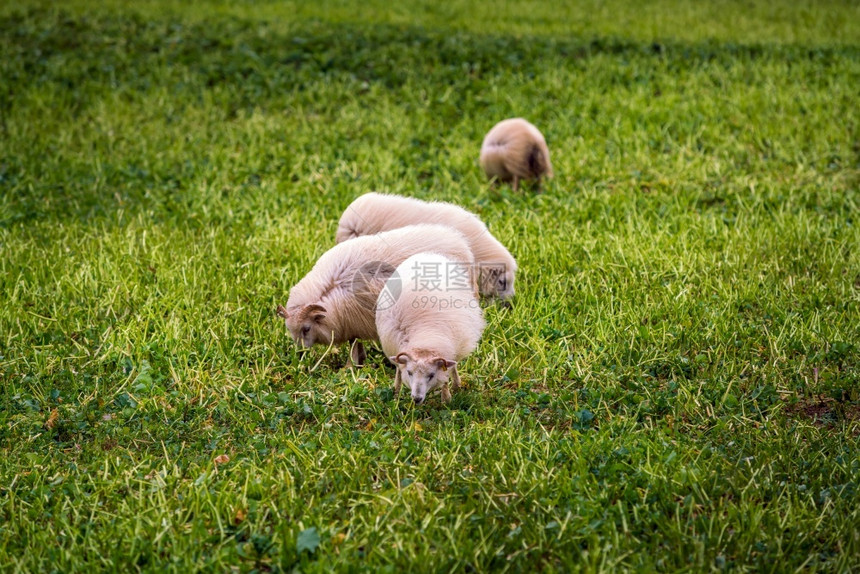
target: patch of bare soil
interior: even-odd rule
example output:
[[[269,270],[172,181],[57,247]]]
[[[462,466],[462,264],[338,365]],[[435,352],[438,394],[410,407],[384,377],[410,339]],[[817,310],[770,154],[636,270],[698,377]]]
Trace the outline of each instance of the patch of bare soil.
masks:
[[[807,420],[819,427],[831,426],[844,421],[850,423],[860,422],[860,404],[853,402],[842,402],[830,397],[823,398],[816,397],[802,400],[787,406],[785,413],[790,418]],[[860,433],[860,424],[854,430],[855,435]]]

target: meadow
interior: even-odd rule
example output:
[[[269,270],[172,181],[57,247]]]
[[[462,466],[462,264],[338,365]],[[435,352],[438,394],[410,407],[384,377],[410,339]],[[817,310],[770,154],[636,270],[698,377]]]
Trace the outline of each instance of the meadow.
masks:
[[[0,568],[4,571],[551,571],[857,571],[860,559],[860,4],[849,2],[631,0],[497,3],[358,0],[303,2],[50,2],[22,0],[0,5]],[[512,308],[488,304],[483,342],[459,368],[467,387],[446,406],[435,396],[419,407],[392,395],[393,370],[377,347],[370,346],[368,367],[346,370],[347,348],[297,350],[274,309],[333,241],[338,218],[352,199],[370,190],[455,202],[477,213],[520,262]],[[546,135],[556,174],[539,193],[488,184],[477,162],[481,138],[497,120],[525,116]]]

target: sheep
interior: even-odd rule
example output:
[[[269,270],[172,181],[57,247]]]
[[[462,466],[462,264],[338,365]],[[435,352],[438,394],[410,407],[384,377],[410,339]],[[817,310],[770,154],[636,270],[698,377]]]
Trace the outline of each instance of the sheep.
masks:
[[[458,279],[463,270],[457,270],[457,262],[444,255],[433,253],[420,253],[404,260],[387,281],[377,301],[376,324],[383,351],[396,368],[394,391],[397,395],[404,380],[410,389],[413,402],[421,405],[429,391],[440,388],[443,402],[451,402],[451,393],[448,387],[449,375],[455,391],[462,384],[457,369],[457,362],[475,350],[486,324],[475,293],[468,290]]]
[[[378,340],[374,311],[377,298],[387,278],[404,259],[427,249],[432,249],[468,266],[474,265],[474,259],[465,237],[456,230],[441,225],[413,225],[390,231],[357,238],[337,245],[322,255],[309,273],[291,289],[286,307],[278,305],[277,314],[284,319],[293,340],[307,349],[315,344],[330,345],[351,342],[350,358],[346,366],[361,366],[367,358],[361,340]],[[472,278],[473,289],[477,289]]]
[[[542,134],[534,125],[521,118],[513,118],[500,121],[488,132],[483,141],[480,156],[480,163],[488,178],[497,178],[503,181],[513,181],[513,191],[518,191],[519,180],[524,179],[536,179],[539,190],[541,177],[552,178],[553,174],[548,147]]]
[[[485,224],[474,214],[456,205],[443,202],[430,202],[394,195],[370,192],[360,196],[347,207],[340,219],[336,237],[338,243],[360,236],[420,223],[443,224],[456,229],[468,239],[478,270],[477,274],[481,293],[488,296],[497,296],[503,301],[509,300],[515,293],[514,285],[517,263],[511,254],[488,230]]]

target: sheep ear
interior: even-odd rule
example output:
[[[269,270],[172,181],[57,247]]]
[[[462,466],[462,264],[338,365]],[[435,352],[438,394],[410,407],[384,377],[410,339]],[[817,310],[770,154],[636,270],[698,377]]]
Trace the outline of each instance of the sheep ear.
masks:
[[[411,358],[407,353],[403,352],[395,356],[389,357],[389,359],[392,363],[404,365],[408,362]]]
[[[319,324],[326,316],[326,309],[320,305],[316,304],[312,304],[304,307],[303,313],[313,321]]]
[[[289,319],[289,313],[285,307],[281,305],[278,305],[277,310],[277,315],[283,318],[284,319]]]
[[[456,362],[448,360],[438,357],[433,360],[437,367],[445,371],[456,366]]]

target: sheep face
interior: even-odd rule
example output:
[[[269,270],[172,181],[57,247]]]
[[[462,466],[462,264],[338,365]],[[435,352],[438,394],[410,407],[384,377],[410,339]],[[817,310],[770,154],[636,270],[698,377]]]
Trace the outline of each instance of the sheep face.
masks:
[[[481,291],[485,293],[491,293],[497,296],[504,301],[513,297],[514,293],[514,270],[504,265],[489,265],[481,267]]]
[[[400,376],[410,390],[413,401],[417,404],[423,403],[428,393],[447,384],[449,376],[448,370],[456,366],[456,362],[448,360],[438,356],[414,357],[407,353],[401,353],[390,359],[400,371]]]
[[[333,333],[326,323],[326,309],[320,305],[312,304],[291,312],[282,307],[278,307],[278,314],[285,319],[286,325],[294,341],[305,349],[317,344],[327,345],[331,344]]]

